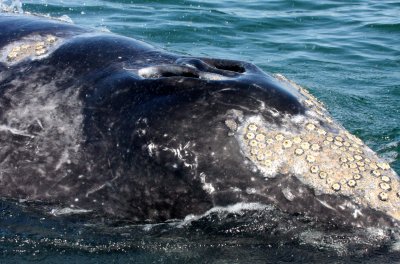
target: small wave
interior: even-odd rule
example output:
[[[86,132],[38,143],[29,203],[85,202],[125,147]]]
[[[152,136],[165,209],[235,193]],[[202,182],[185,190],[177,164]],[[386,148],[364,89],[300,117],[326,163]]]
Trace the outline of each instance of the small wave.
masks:
[[[387,24],[386,22],[385,24],[379,23],[371,23],[364,25],[364,28],[368,28],[378,30],[384,32],[400,32],[400,23]]]
[[[238,203],[224,207],[218,206],[212,208],[203,214],[201,215],[197,215],[191,214],[185,217],[185,219],[177,226],[180,227],[187,226],[193,222],[210,215],[213,213],[217,213],[221,215],[224,215],[232,213],[240,214],[247,211],[254,211],[271,210],[274,208],[271,206],[258,203]]]

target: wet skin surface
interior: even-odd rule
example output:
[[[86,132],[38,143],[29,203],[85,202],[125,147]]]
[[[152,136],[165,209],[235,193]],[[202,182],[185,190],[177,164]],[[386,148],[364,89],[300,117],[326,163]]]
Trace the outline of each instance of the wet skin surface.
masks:
[[[302,88],[279,75],[275,78],[263,72],[254,65],[245,62],[215,59],[186,57],[168,53],[133,39],[91,31],[67,24],[30,17],[1,15],[0,20],[0,105],[2,110],[0,114],[0,196],[12,198],[43,201],[123,219],[157,222],[172,219],[181,219],[190,214],[201,214],[214,207],[253,202],[272,205],[286,212],[310,215],[325,221],[337,221],[346,225],[396,225],[399,218],[400,199],[397,193],[399,185],[397,175],[365,145],[332,120],[323,105]]]

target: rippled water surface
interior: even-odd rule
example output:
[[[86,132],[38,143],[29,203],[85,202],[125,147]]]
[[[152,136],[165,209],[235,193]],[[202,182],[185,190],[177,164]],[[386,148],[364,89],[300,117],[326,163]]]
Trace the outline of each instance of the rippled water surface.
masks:
[[[214,57],[250,61],[269,73],[281,73],[308,89],[326,104],[332,115],[350,131],[360,137],[373,149],[389,161],[399,175],[400,172],[400,2],[383,0],[353,1],[315,1],[263,0],[235,1],[231,0],[205,1],[160,0],[156,1],[74,1],[37,1],[24,1],[24,10],[54,16],[68,15],[76,24],[88,27],[93,27],[142,40],[167,50],[187,55]],[[109,234],[105,231],[101,234],[80,223],[81,219],[69,219],[68,229],[60,223],[31,214],[27,215],[9,204],[0,204],[3,216],[9,217],[0,224],[11,227],[0,231],[2,255],[10,262],[40,260],[52,263],[61,261],[102,263],[113,262],[157,262],[255,262],[316,261],[318,254],[306,255],[303,251],[284,252],[268,249],[268,245],[252,238],[241,238],[240,243],[233,238],[228,240],[207,240],[201,235],[187,239],[183,230],[169,238],[158,233],[144,235],[131,229]],[[61,233],[66,236],[46,242],[43,232],[48,232],[48,238]],[[28,226],[26,230],[20,230],[21,226]],[[347,259],[334,259],[338,261],[350,261]],[[93,239],[82,241],[80,237]],[[374,261],[379,261],[379,252]],[[280,247],[271,243],[270,247]]]

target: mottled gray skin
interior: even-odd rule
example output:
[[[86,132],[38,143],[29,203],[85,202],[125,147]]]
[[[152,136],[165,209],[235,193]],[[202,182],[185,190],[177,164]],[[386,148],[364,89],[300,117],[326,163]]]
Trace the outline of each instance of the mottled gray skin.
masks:
[[[364,216],[353,219],[351,210],[331,210],[315,200],[315,192],[290,175],[282,175],[267,181],[242,154],[238,143],[225,121],[232,120],[239,123],[242,118],[251,115],[260,115],[271,123],[280,124],[280,119],[273,115],[273,111],[293,115],[302,115],[305,109],[299,101],[297,91],[284,86],[252,64],[238,61],[186,57],[168,53],[132,39],[115,35],[89,31],[72,25],[31,17],[0,15],[0,48],[31,34],[51,34],[62,40],[61,46],[44,58],[33,60],[28,59],[13,65],[0,64],[0,193],[2,197],[46,202],[78,209],[90,210],[102,215],[132,220],[157,222],[172,219],[181,219],[190,214],[201,214],[216,206],[224,206],[242,202],[256,202],[273,205],[284,212],[309,215],[323,220],[352,225],[391,225],[392,221],[383,214],[365,208]],[[327,202],[335,208],[348,199],[337,195],[319,195],[319,199]],[[289,201],[282,192],[286,186],[298,191],[294,200]],[[257,194],[247,191],[252,188],[258,190]],[[153,66],[151,71],[141,70]],[[214,191],[206,188],[210,183]]]

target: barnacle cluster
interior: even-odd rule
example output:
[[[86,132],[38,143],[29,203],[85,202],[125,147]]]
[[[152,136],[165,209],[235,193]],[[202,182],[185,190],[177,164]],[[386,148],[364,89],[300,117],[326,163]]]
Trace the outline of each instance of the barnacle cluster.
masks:
[[[50,35],[43,36],[39,35],[40,36],[31,36],[15,43],[11,43],[11,44],[5,47],[1,53],[6,55],[5,61],[10,64],[18,62],[25,59],[29,57],[40,57],[48,53],[51,48],[55,45],[57,41],[57,37]]]
[[[304,89],[295,84],[289,83],[298,89],[303,99],[303,103],[307,110],[300,122],[295,122],[289,117],[282,117],[283,122],[279,125],[267,123],[261,118],[250,118],[239,128],[238,139],[243,149],[244,155],[254,163],[266,178],[276,177],[282,174],[291,174],[313,188],[317,194],[339,194],[349,197],[358,204],[384,211],[400,220],[400,188],[397,176],[388,163],[382,160],[358,138],[333,121],[328,115],[323,105]]]

